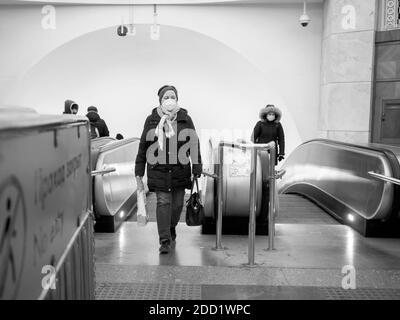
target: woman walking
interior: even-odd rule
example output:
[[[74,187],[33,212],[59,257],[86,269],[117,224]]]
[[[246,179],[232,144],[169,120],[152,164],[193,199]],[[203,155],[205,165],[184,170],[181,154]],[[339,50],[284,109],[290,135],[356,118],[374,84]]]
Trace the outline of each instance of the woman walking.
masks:
[[[178,105],[178,93],[175,87],[167,85],[159,89],[158,93],[159,101],[159,106],[153,109],[151,113],[146,119],[140,141],[139,148],[136,160],[135,173],[137,181],[138,191],[144,189],[143,178],[147,163],[147,178],[149,190],[156,193],[157,203],[156,214],[160,247],[159,251],[163,254],[171,252],[171,245],[175,244],[176,234],[176,227],[180,219],[184,201],[185,189],[190,189],[192,184],[192,172],[195,177],[201,176],[202,168],[199,141],[193,122],[187,111]]]

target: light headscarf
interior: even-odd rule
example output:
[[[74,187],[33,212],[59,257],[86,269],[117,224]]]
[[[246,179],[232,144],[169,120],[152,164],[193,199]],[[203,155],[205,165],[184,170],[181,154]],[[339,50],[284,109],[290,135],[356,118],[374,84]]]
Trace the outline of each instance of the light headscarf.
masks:
[[[159,147],[161,151],[163,150],[164,138],[164,131],[165,133],[166,138],[170,138],[174,136],[175,132],[173,128],[173,122],[176,120],[178,111],[180,110],[180,108],[177,103],[176,106],[173,110],[167,110],[165,106],[164,107],[162,103],[157,109],[158,114],[161,118],[155,130],[155,134],[158,138]]]

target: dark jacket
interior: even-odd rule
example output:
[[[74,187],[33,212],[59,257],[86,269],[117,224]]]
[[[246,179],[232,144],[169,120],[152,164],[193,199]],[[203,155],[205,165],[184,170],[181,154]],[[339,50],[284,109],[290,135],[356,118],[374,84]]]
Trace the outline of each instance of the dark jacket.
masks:
[[[265,108],[260,111],[260,117],[261,121],[258,121],[253,131],[251,139],[255,143],[268,143],[272,141],[275,141],[278,147],[277,151],[277,155],[285,155],[285,137],[283,128],[280,122],[281,118],[281,111],[277,108]],[[276,117],[275,121],[270,122],[266,118],[267,113],[272,110],[275,112]]]
[[[99,135],[101,137],[109,136],[109,131],[107,126],[104,120],[100,118],[100,117],[97,112],[93,111],[89,111],[86,115],[90,122],[90,126],[91,125],[98,129]]]
[[[73,105],[78,111],[79,107],[78,104],[75,102],[71,100],[65,100],[64,107],[65,108],[63,114],[72,114],[71,108],[72,108]]]
[[[141,137],[138,152],[136,159],[135,172],[135,176],[144,176],[146,164],[147,162],[147,182],[150,191],[161,191],[168,192],[177,189],[183,188],[190,189],[192,169],[189,160],[191,160],[193,169],[193,174],[201,175],[202,169],[199,140],[192,120],[185,109],[180,109],[177,114],[177,118],[174,124],[175,135],[169,139],[164,136],[164,147],[162,151],[158,148],[158,138],[154,136],[155,130],[161,118],[157,111],[155,107],[151,114],[147,117]],[[190,137],[186,135],[189,133]]]

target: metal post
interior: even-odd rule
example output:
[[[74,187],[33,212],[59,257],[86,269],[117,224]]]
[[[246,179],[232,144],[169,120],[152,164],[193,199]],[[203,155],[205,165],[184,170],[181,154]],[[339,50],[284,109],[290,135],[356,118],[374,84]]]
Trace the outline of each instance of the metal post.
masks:
[[[222,143],[220,143],[218,149],[219,156],[218,157],[219,162],[218,167],[218,199],[217,197],[218,205],[217,215],[216,234],[216,250],[223,250],[222,243],[221,244],[222,232],[222,222],[223,200],[223,190],[224,176],[223,176],[224,146]]]
[[[268,250],[270,251],[274,250],[274,245],[275,223],[274,218],[275,212],[275,197],[276,183],[275,172],[276,150],[276,146],[274,142],[270,150],[270,157],[269,180],[269,215],[268,222],[269,246]]]
[[[256,200],[256,194],[257,162],[257,158],[258,150],[255,148],[251,148],[251,162],[250,185],[250,204],[249,227],[249,235],[248,258],[248,263],[250,266],[254,266],[255,261],[255,225],[256,205],[257,201]]]
[[[400,185],[400,180],[395,178],[386,176],[381,174],[376,173],[372,171],[369,171],[368,174],[373,177],[381,180],[387,182],[392,183],[398,185]]]

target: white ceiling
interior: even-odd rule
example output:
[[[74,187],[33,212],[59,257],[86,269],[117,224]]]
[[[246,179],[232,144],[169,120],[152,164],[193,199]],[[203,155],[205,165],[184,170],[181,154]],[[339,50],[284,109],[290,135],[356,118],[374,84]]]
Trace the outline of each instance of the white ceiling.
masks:
[[[220,3],[250,4],[273,3],[300,3],[304,0],[0,0],[0,5],[9,4],[36,4],[40,5],[47,4],[60,4],[83,5],[98,5],[102,4],[109,5],[120,5],[133,4],[137,5],[162,4],[205,4]],[[321,3],[325,0],[309,0],[306,2],[313,3]]]

